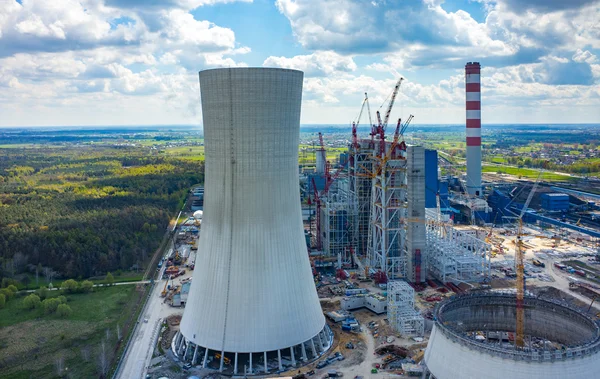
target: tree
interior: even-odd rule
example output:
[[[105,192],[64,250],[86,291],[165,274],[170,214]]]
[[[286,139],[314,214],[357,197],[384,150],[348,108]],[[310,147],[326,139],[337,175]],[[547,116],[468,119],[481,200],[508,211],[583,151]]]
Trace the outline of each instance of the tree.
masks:
[[[65,281],[64,281],[61,287],[61,289],[65,290],[70,293],[76,292],[78,290],[79,286],[78,282],[73,279],[69,279]]]
[[[59,304],[57,308],[57,314],[61,317],[67,317],[71,315],[72,313],[72,311],[70,307],[66,304]]]
[[[67,298],[64,296],[60,296],[56,298],[59,300],[60,304],[66,304],[67,302]]]
[[[40,306],[41,302],[40,297],[35,294],[31,294],[29,295],[23,299],[23,304],[26,309],[34,309]]]
[[[0,289],[0,294],[3,294],[5,296],[6,300],[10,300],[14,295],[14,293],[7,288],[4,288]]]
[[[27,275],[25,275],[21,280],[21,282],[25,285],[25,289],[28,289],[28,286],[31,280],[29,276]]]
[[[44,311],[49,314],[55,312],[60,304],[59,300],[55,298],[51,298],[43,301],[42,304],[44,308]]]
[[[4,308],[6,302],[6,298],[4,294],[0,293],[0,309]]]
[[[13,284],[12,284],[8,286],[7,289],[12,292],[13,295],[17,293],[18,292],[18,288]]]
[[[109,286],[114,284],[114,279],[113,275],[109,272],[108,272],[105,279],[106,284],[109,285]]]
[[[43,286],[36,291],[36,292],[39,297],[43,300],[44,299],[48,296],[48,288],[47,288],[44,286]]]
[[[85,281],[81,282],[80,286],[83,292],[89,292],[93,290],[93,282],[92,282],[88,280],[83,280]]]

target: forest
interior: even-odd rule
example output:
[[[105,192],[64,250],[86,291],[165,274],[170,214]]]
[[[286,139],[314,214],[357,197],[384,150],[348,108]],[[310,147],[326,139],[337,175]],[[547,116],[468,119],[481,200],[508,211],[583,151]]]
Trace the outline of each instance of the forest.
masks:
[[[43,276],[50,279],[85,278],[102,275],[112,271],[141,270],[160,243],[170,221],[183,206],[191,186],[203,182],[203,161],[184,159],[173,156],[160,156],[147,149],[123,146],[68,144],[57,146],[44,146],[0,148],[0,278],[14,278],[25,284]]]

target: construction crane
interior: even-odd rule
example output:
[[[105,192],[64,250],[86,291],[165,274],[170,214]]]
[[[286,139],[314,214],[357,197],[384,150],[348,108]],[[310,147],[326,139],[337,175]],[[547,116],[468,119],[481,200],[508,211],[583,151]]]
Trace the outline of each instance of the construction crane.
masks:
[[[522,237],[523,235],[523,217],[536,191],[542,172],[540,172],[530,192],[518,218],[518,227],[516,241],[516,271],[517,277],[516,281],[517,288],[516,311],[516,333],[515,344],[517,348],[524,348],[524,259],[523,257],[524,253]]]
[[[402,82],[405,79],[402,77],[400,77],[396,84],[392,93],[390,101],[383,121],[382,126],[384,131],[387,126],[391,113],[395,100]]]

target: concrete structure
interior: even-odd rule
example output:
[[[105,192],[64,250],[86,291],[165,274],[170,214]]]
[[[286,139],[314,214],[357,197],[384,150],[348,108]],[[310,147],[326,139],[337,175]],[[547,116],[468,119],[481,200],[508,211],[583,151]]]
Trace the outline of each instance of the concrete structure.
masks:
[[[466,99],[466,152],[467,174],[466,185],[468,194],[478,196],[482,196],[481,187],[481,162],[482,158],[481,151],[481,109],[480,76],[480,64],[477,62],[468,62],[465,67]]]
[[[172,348],[180,359],[231,374],[253,374],[282,370],[285,361],[293,366],[318,356],[328,349],[332,341],[332,333],[326,326],[312,277],[304,235],[298,187],[298,158],[299,128],[303,73],[294,69],[232,68],[201,71],[200,77],[205,143],[206,196],[194,278],[181,324],[181,331],[173,341]]]
[[[427,266],[426,248],[425,203],[426,194],[425,175],[425,149],[420,146],[408,146],[407,151],[407,201],[408,205],[406,241],[406,277],[409,282],[416,283],[422,283],[426,282]]]
[[[381,314],[387,312],[387,301],[385,297],[374,294],[367,295],[363,294],[357,294],[359,295],[347,296],[341,299],[341,308],[347,311],[362,308],[366,308],[377,314]]]
[[[318,147],[315,152],[316,154],[316,173],[319,175],[324,175],[326,170],[326,152],[324,148],[320,147]]]
[[[597,377],[600,370],[600,329],[594,320],[565,305],[538,298],[526,297],[524,302],[525,312],[525,335],[526,347],[521,350],[515,349],[513,343],[501,341],[504,332],[514,333],[516,320],[516,298],[514,294],[489,293],[480,293],[452,298],[439,304],[435,312],[435,322],[424,357],[429,373],[424,377],[440,379],[478,379],[483,378],[496,379],[553,379],[592,378]]]
[[[406,282],[402,281],[393,281],[388,283],[387,288],[387,297],[388,303],[387,314],[390,325],[403,336],[424,336],[424,318],[415,308],[415,303],[414,299],[415,295],[414,289]]]

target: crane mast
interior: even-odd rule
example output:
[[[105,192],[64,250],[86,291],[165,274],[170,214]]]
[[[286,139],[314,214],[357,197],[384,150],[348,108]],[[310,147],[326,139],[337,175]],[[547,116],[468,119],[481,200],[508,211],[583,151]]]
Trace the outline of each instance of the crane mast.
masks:
[[[516,268],[517,276],[516,280],[517,284],[516,315],[516,333],[515,344],[517,348],[524,348],[524,281],[524,266],[522,234],[523,224],[523,217],[535,193],[542,173],[540,172],[532,188],[522,209],[518,220],[519,224],[518,225],[516,247]]]
[[[405,79],[402,77],[400,77],[395,86],[388,106],[383,122],[382,126],[384,130],[387,126],[394,103],[400,87],[402,82]]]

